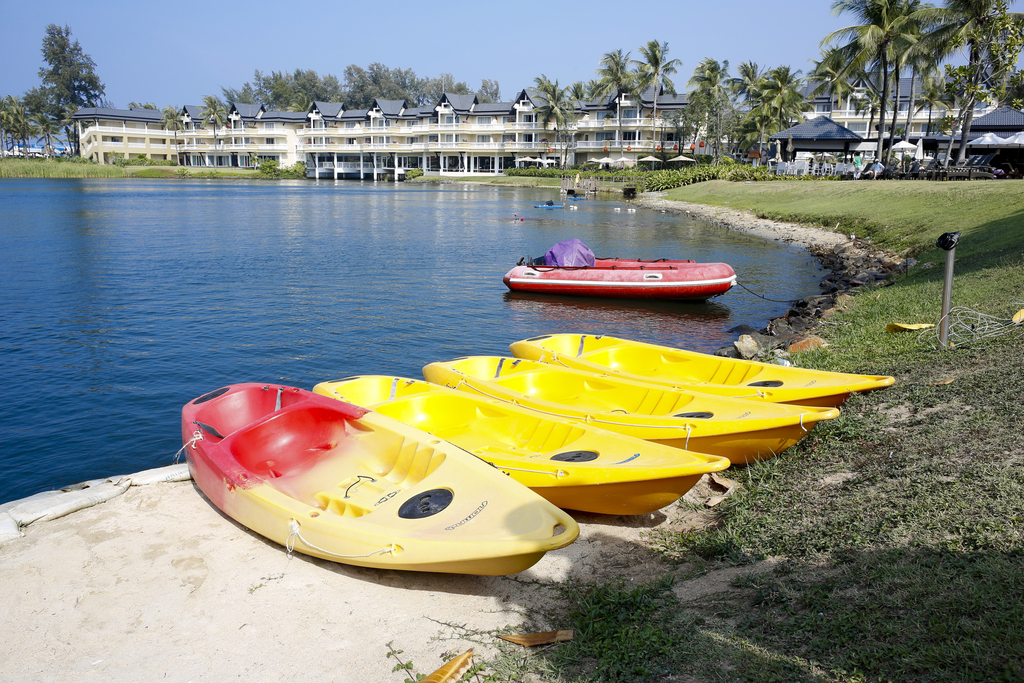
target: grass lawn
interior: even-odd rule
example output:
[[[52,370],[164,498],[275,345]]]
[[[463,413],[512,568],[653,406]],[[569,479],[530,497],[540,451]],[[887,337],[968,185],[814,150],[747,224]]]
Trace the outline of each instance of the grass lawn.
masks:
[[[906,277],[849,298],[818,330],[830,346],[794,357],[799,366],[895,376],[895,386],[848,400],[839,418],[816,427],[802,442],[779,457],[726,473],[743,487],[713,511],[710,525],[680,533],[652,530],[649,542],[680,566],[676,573],[646,586],[568,583],[551,587],[557,600],[550,613],[535,615],[537,630],[575,628],[578,639],[523,660],[519,667],[552,681],[598,682],[619,681],[1024,681],[1024,325],[1004,325],[1007,334],[939,350],[933,338],[885,332],[888,322],[938,322],[944,254],[933,245],[940,233],[961,229],[952,302],[1004,320],[1024,305],[1024,181],[974,182],[778,182],[759,184],[706,183],[667,192],[668,198],[719,205],[853,232],[922,261]],[[687,601],[687,577],[739,566],[730,590]],[[509,654],[492,663],[495,671],[509,670]]]

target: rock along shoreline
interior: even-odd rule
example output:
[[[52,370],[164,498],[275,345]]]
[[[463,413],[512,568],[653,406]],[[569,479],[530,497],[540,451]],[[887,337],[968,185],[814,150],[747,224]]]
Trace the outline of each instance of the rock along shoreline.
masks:
[[[751,212],[715,206],[666,199],[656,194],[639,196],[633,203],[648,209],[681,215],[709,222],[718,226],[768,239],[795,244],[811,252],[829,273],[820,283],[821,293],[792,302],[786,313],[771,320],[760,331],[744,324],[729,331],[739,334],[736,341],[717,350],[716,355],[738,358],[768,360],[788,357],[790,353],[810,350],[828,344],[813,332],[821,320],[830,317],[834,311],[843,307],[851,295],[864,287],[888,283],[915,265],[914,259],[904,259],[874,247],[869,241],[820,227],[814,227],[762,218]]]

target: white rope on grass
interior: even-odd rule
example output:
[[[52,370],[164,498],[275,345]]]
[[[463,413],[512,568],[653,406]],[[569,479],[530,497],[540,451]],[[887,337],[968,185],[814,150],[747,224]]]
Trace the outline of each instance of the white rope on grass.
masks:
[[[300,527],[297,521],[293,519],[289,523],[289,535],[286,541],[286,548],[289,555],[294,551],[295,541],[296,537],[307,547],[329,556],[345,559],[353,559],[364,558],[383,553],[389,553],[394,554],[397,547],[393,544],[367,554],[359,555],[343,555],[334,553],[321,548],[311,543],[301,535]]]
[[[977,311],[968,307],[953,307],[946,316],[948,322],[947,331],[948,339],[953,345],[962,346],[975,341],[1005,335],[1014,332],[1024,332],[1024,322],[1017,322],[1013,319],[1002,318]],[[938,346],[938,337],[942,319],[935,327],[924,329],[917,338],[921,344],[932,340]],[[1024,301],[1016,301],[1011,304],[1017,310],[1024,310]]]

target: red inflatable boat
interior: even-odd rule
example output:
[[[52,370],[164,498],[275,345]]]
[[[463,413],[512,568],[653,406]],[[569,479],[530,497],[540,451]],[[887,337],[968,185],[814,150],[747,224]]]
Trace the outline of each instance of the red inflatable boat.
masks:
[[[526,292],[610,298],[689,300],[705,300],[725,293],[736,284],[736,275],[732,267],[724,263],[698,263],[691,260],[675,260],[661,259],[653,261],[608,258],[596,259],[593,266],[517,265],[504,276],[504,283],[510,290]]]

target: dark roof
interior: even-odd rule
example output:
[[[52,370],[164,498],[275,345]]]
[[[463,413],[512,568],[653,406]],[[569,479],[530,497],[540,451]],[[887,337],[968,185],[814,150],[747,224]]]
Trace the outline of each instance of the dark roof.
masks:
[[[455,112],[460,113],[470,113],[477,102],[477,97],[473,94],[464,95],[452,93],[444,93],[438,103],[438,106],[447,101]]]
[[[337,120],[364,120],[367,118],[369,109],[361,109],[359,110],[346,110],[337,116]]]
[[[198,121],[199,122],[203,121],[202,112],[204,108],[200,105],[183,105],[182,112],[188,115],[194,122]]]
[[[493,102],[491,103],[478,103],[474,109],[474,114],[510,114],[514,111],[512,102]]]
[[[374,108],[378,109],[387,117],[396,117],[400,115],[405,106],[405,100],[378,99],[373,100]]]
[[[971,128],[972,132],[999,131],[1011,130],[1016,131],[1024,130],[1024,113],[1009,106],[1003,106],[990,113],[973,120]]]
[[[262,121],[289,122],[304,122],[307,116],[307,112],[266,111],[260,119]]]
[[[790,136],[795,140],[828,140],[851,141],[862,141],[863,137],[845,127],[828,117],[819,117],[805,121],[771,136],[770,140],[787,140]]]
[[[337,118],[340,114],[344,112],[346,108],[344,103],[338,102],[326,102],[314,101],[310,108],[308,113],[312,113],[315,109],[326,119],[332,119]]]
[[[74,120],[104,118],[141,122],[150,122],[159,123],[162,117],[161,111],[152,109],[119,109],[100,107],[80,108],[72,117]]]
[[[256,119],[259,115],[261,111],[265,112],[266,110],[262,104],[238,103],[232,103],[231,108],[229,109],[236,111],[243,120],[249,120]]]

